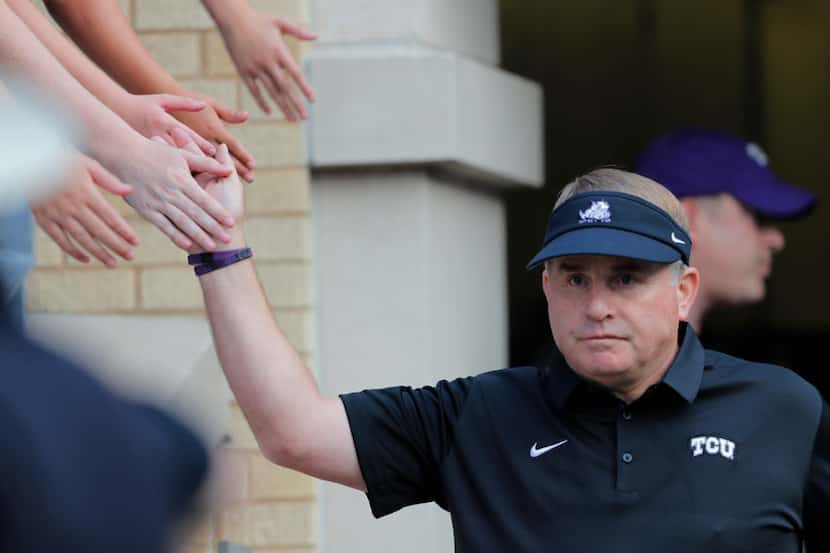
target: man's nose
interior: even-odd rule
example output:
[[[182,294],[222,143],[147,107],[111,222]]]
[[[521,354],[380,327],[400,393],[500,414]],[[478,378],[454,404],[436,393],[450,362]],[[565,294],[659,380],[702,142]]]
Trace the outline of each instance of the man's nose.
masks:
[[[763,227],[761,230],[764,244],[773,252],[777,252],[783,249],[785,245],[785,239],[783,234],[777,227]]]
[[[606,289],[602,286],[594,286],[589,293],[587,311],[587,316],[591,319],[597,321],[601,321],[613,315],[613,305]]]

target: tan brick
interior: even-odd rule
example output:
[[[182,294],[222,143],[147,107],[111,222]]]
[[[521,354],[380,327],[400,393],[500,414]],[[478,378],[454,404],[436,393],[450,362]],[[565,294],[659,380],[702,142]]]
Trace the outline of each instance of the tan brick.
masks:
[[[202,513],[198,520],[193,521],[185,530],[186,534],[185,540],[187,549],[197,550],[204,547],[212,544],[213,540],[213,535],[214,525],[210,513]]]
[[[298,169],[276,170],[257,170],[254,183],[245,186],[245,193],[246,213],[250,216],[261,214],[271,214],[287,212],[307,212],[310,208],[310,181],[308,169],[303,168]]]
[[[86,251],[90,261],[86,263],[80,261],[64,253],[63,260],[64,267],[75,268],[102,269],[106,267],[96,258]],[[118,268],[129,269],[134,267],[130,262],[123,259],[119,256],[114,254],[113,255],[116,260]]]
[[[134,260],[135,264],[154,264],[167,263],[185,267],[186,263],[187,252],[179,248],[164,234],[154,225],[143,220],[131,222],[132,227],[138,235],[140,242],[136,250],[136,256]]]
[[[119,6],[122,12],[126,16],[128,20],[132,21],[132,9],[131,0],[118,0]]]
[[[217,450],[214,456],[213,471],[213,480],[219,504],[225,506],[246,501],[249,496],[249,458],[259,455],[258,452],[241,451],[228,447],[222,447]]]
[[[237,82],[233,79],[187,79],[179,81],[181,85],[188,89],[211,97],[235,109],[238,108]]]
[[[37,225],[35,225],[34,232],[34,250],[37,267],[57,267],[63,265],[63,252],[56,242]]]
[[[207,545],[190,545],[186,544],[177,550],[177,553],[211,553],[212,549]]]
[[[294,499],[313,498],[315,494],[315,481],[310,477],[298,472],[275,465],[260,455],[251,455],[250,460],[250,490],[252,499]]]
[[[167,34],[145,33],[141,35],[142,41],[154,58],[174,77],[194,77],[200,73],[199,36],[195,33],[183,33]]]
[[[204,306],[201,289],[197,278],[188,266],[182,265],[181,267],[171,268],[146,268],[141,270],[140,275],[141,288],[140,293],[140,308],[147,310],[203,310]]]
[[[311,305],[311,272],[309,266],[296,264],[274,265],[264,263],[258,265],[258,273],[264,289],[272,307],[305,307]]]
[[[278,502],[237,506],[224,511],[221,518],[219,538],[254,546],[262,546],[288,544],[293,545],[312,545],[316,539],[317,525],[315,504],[310,501],[298,501],[296,502]]]
[[[313,329],[311,311],[307,309],[291,311],[277,310],[275,313],[275,318],[280,328],[288,340],[295,349],[301,352],[306,352],[312,349],[313,340],[312,327]]]
[[[276,547],[257,547],[252,553],[318,553],[318,550],[316,546],[300,547],[285,547],[280,546]]]
[[[309,233],[309,221],[307,216],[293,217],[284,217],[275,216],[267,218],[263,217],[250,218],[245,221],[245,237],[258,259],[265,260],[305,260],[310,258]]]
[[[140,30],[204,29],[214,28],[214,23],[207,12],[198,0],[135,0],[135,27]]]
[[[237,70],[226,48],[221,34],[217,31],[204,33],[204,45],[205,67],[207,75],[214,77],[237,77]]]
[[[234,401],[230,408],[230,421],[229,423],[231,440],[229,444],[229,448],[255,449],[259,448],[257,441],[242,411]]]
[[[28,283],[28,305],[30,310],[48,312],[102,312],[132,310],[135,306],[135,275],[133,271],[125,269],[107,270],[66,269],[59,271],[36,271],[31,274]]]
[[[252,553],[318,553],[318,548],[315,546],[309,546],[307,547],[257,547]]]
[[[291,21],[299,23],[307,23],[309,20],[309,14],[307,8],[308,0],[251,0],[249,5],[260,11],[283,17]]]
[[[303,130],[301,124],[252,122],[236,128],[235,133],[240,140],[255,158],[258,168],[268,168],[303,165],[306,163],[306,157]]]

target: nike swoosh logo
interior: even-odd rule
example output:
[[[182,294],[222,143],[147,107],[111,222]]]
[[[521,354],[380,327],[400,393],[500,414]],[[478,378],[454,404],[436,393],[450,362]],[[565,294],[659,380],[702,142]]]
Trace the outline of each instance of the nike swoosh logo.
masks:
[[[674,232],[672,232],[671,235],[671,239],[674,243],[686,245],[686,242],[680,239],[675,236]]]
[[[557,443],[544,447],[537,449],[537,443],[533,444],[530,450],[530,457],[534,458],[544,454],[568,442],[568,440],[564,440]]]

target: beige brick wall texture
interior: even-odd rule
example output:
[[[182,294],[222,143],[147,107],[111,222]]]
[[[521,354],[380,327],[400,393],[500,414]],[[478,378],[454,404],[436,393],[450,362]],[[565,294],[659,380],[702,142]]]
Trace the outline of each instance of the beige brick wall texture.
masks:
[[[231,130],[257,159],[256,181],[246,186],[246,234],[257,259],[258,269],[275,318],[307,362],[312,362],[311,311],[310,183],[301,125],[287,123],[280,115],[263,115],[239,80],[217,29],[198,0],[119,0],[122,7],[151,53],[183,84],[250,113],[250,121]],[[173,246],[156,228],[141,219],[122,199],[113,197],[112,202],[138,233],[141,241],[134,261],[109,271],[95,261],[86,265],[70,259],[40,229],[36,229],[36,267],[29,279],[28,306],[32,312],[140,315],[204,315],[199,285],[185,261],[185,253]],[[224,458],[220,487],[226,500],[221,508],[206,517],[180,550],[189,553],[216,551],[220,540],[227,540],[250,547],[254,552],[311,553],[318,550],[315,481],[298,473],[272,465],[262,457],[241,410],[232,401],[230,409],[230,441],[218,454]],[[307,0],[250,0],[254,7],[308,24]],[[289,43],[296,56],[302,56],[302,48],[294,41]]]

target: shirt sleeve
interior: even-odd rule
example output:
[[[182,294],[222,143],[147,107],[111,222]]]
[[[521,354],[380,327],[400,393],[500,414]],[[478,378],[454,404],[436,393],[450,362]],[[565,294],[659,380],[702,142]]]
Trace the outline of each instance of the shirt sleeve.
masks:
[[[830,551],[830,533],[827,528],[827,518],[830,513],[830,411],[826,402],[822,400],[822,411],[815,440],[805,496],[804,513],[804,528],[806,545],[809,553],[824,551]]]
[[[436,386],[415,389],[408,387],[393,387],[342,395],[367,492],[373,515],[378,518],[392,513],[408,505],[434,501],[445,508],[446,502],[440,475],[441,463],[452,447],[455,429],[468,399],[474,378],[470,377],[447,382],[442,380]]]

